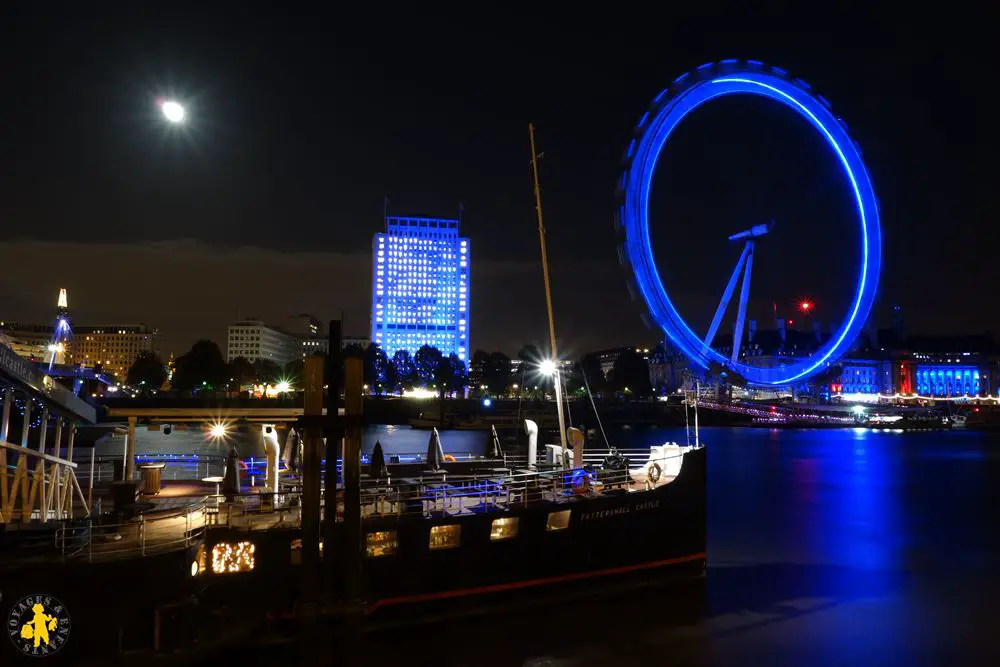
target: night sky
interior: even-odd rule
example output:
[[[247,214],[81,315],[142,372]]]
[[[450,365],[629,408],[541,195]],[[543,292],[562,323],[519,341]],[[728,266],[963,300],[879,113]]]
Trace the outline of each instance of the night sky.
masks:
[[[896,15],[890,27],[830,22],[817,16],[672,12],[659,16],[607,6],[598,14],[518,15],[507,5],[476,4],[457,14],[419,4],[406,11],[364,11],[334,2],[325,10],[280,4],[172,3],[143,3],[27,3],[0,11],[0,225],[0,320],[49,321],[59,287],[66,287],[77,324],[143,322],[160,330],[162,353],[181,353],[198,337],[224,341],[225,326],[239,316],[276,321],[303,311],[327,320],[342,315],[346,334],[367,335],[370,300],[371,238],[381,227],[386,196],[390,215],[456,217],[464,204],[463,233],[472,239],[472,347],[510,352],[547,338],[526,123],[537,126],[558,332],[567,356],[618,344],[653,344],[660,336],[644,327],[625,287],[612,222],[615,183],[633,126],[656,94],[678,75],[712,59],[750,58],[781,66],[808,81],[833,104],[862,148],[881,203],[885,255],[878,323],[886,322],[891,303],[903,306],[908,329],[925,333],[1000,330],[995,302],[996,238],[996,122],[983,82],[994,78],[985,18],[968,15],[917,26]],[[714,103],[686,121],[665,152],[653,204],[655,252],[668,285],[697,328],[706,326],[740,250],[724,237],[770,218],[777,220],[776,232],[759,246],[750,307],[752,317],[789,316],[796,298],[813,298],[824,326],[842,316],[855,279],[858,229],[843,176],[828,149],[796,115],[772,103],[742,96]],[[191,121],[183,128],[165,127],[154,103],[162,95],[186,103]]]

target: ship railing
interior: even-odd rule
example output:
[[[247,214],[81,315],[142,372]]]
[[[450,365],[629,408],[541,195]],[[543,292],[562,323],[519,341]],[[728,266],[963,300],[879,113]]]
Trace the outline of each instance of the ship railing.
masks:
[[[178,454],[162,454],[158,455],[136,455],[135,475],[138,479],[139,465],[147,463],[163,463],[164,467],[161,473],[161,479],[169,481],[198,480],[213,476],[223,476],[225,469],[225,457],[218,455]],[[93,479],[94,484],[110,482],[121,479],[124,457],[120,455],[111,456],[103,455],[94,458]],[[84,487],[90,482],[91,470],[89,459],[77,459],[77,475]],[[259,466],[263,469],[263,459],[257,459]]]
[[[164,463],[160,478],[165,481],[188,481],[201,480],[207,477],[225,476],[226,457],[214,454],[141,454],[136,456],[134,479],[139,478],[139,465],[147,463]],[[94,484],[113,482],[121,478],[124,459],[122,455],[103,455],[94,458],[93,479]],[[266,457],[249,457],[241,459],[241,476],[245,479],[253,479],[263,481],[266,475]],[[386,454],[391,463],[409,464],[426,462],[425,453]],[[90,459],[77,459],[77,476],[82,486],[87,487],[90,483],[91,474]],[[489,460],[482,453],[449,451],[448,455],[460,462],[472,463]],[[284,459],[279,459],[279,467],[283,474],[295,475],[296,471],[287,469]],[[370,464],[370,452],[361,456],[362,465]],[[325,474],[325,459],[321,463],[321,475]],[[338,457],[337,464],[338,471],[342,470],[342,461]]]
[[[203,499],[177,510],[143,514],[132,520],[118,523],[105,522],[96,517],[63,525],[55,531],[55,547],[64,559],[85,559],[89,562],[146,556],[186,549],[199,540],[206,529],[208,499]]]
[[[663,477],[662,482],[636,481],[630,468],[604,469],[598,466],[565,470],[539,463],[539,470],[494,475],[488,474],[459,476],[446,474],[430,477],[378,480],[365,485],[361,491],[362,514],[367,517],[408,514],[429,516],[441,513],[457,514],[526,506],[534,503],[558,501],[573,496],[586,496],[642,490],[670,481]],[[643,465],[649,462],[649,450],[637,451],[635,464]],[[654,459],[658,461],[680,458],[683,453]]]
[[[210,496],[208,508],[208,526],[223,526],[233,530],[245,530],[249,531],[282,528],[293,528],[301,526],[302,516],[302,492],[297,490],[283,490],[276,493],[267,492],[234,494],[229,496]],[[325,520],[325,494],[321,487],[320,498],[320,518]]]

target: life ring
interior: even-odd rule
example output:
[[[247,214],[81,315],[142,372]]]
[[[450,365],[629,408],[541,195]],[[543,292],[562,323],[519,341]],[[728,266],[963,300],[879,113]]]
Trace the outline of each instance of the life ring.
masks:
[[[659,480],[661,476],[662,470],[658,463],[654,462],[649,466],[647,473],[647,478],[651,483],[655,485]]]
[[[457,460],[454,456],[449,454],[445,454],[443,458],[444,463],[445,462],[456,462]]]

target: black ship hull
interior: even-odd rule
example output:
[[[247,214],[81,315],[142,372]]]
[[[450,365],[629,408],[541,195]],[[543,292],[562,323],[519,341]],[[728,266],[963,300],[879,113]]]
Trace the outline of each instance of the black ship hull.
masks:
[[[372,557],[362,547],[362,575],[357,588],[361,612],[373,621],[424,618],[437,612],[501,606],[510,601],[522,604],[606,591],[633,579],[665,581],[702,575],[706,561],[706,452],[704,448],[687,452],[678,477],[648,491],[623,491],[566,498],[556,502],[535,502],[499,510],[429,518],[420,514],[364,519],[364,540],[372,533],[394,533],[394,552]],[[205,531],[203,541],[181,551],[100,563],[45,561],[4,570],[0,594],[5,603],[30,594],[48,594],[62,601],[73,616],[73,636],[65,656],[102,655],[131,650],[168,650],[189,644],[192,636],[217,635],[231,624],[211,610],[237,610],[245,616],[276,617],[293,613],[302,598],[301,529],[297,527],[239,531],[219,526]],[[336,599],[344,599],[343,524],[337,524],[337,547],[323,550],[321,586]],[[212,572],[215,546],[253,546],[253,566],[250,571],[220,574]],[[460,526],[456,545],[450,548],[430,549],[431,534],[435,527]],[[516,519],[516,532],[506,539],[493,539],[496,519]],[[568,520],[553,530],[553,514],[569,511]],[[336,614],[346,607],[336,602],[326,608]]]
[[[680,475],[669,483],[647,491],[619,491],[478,513],[426,518],[421,515],[364,519],[363,535],[393,533],[395,551],[376,557],[362,555],[361,600],[366,615],[414,605],[438,606],[487,597],[499,597],[531,589],[581,589],[593,581],[640,575],[689,576],[703,573],[706,561],[706,453],[703,447],[686,453]],[[302,536],[298,530],[251,533],[221,529],[210,530],[204,547],[209,554],[216,544],[253,540],[255,549],[254,571],[223,576],[206,573],[205,579],[219,593],[246,587],[256,600],[285,598],[290,604],[299,590],[300,570],[290,557],[291,542]],[[342,590],[340,578],[344,563],[335,550],[324,551],[323,571],[335,590]],[[430,549],[431,535],[436,527],[459,526],[457,542],[453,547]],[[516,519],[516,534],[506,539],[494,539],[494,520]],[[552,529],[553,514],[569,511],[566,527]]]

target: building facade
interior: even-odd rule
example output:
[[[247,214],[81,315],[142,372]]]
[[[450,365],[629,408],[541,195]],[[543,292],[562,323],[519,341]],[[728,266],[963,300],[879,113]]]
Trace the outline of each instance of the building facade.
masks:
[[[899,328],[879,330],[871,341],[862,341],[858,349],[840,362],[841,375],[830,387],[831,393],[857,400],[870,400],[898,396],[932,398],[953,398],[995,396],[998,389],[997,379],[1000,371],[1000,350],[990,335],[946,336],[908,336]]]
[[[423,345],[436,346],[445,356],[454,353],[465,363],[469,361],[470,263],[470,240],[459,236],[459,221],[427,218],[396,218],[386,218],[386,232],[375,235],[373,242],[373,288],[371,318],[371,341],[381,346],[390,358],[401,348],[413,354]]]
[[[76,326],[57,356],[55,364],[68,364],[90,368],[100,368],[119,382],[124,382],[129,369],[140,352],[155,352],[156,330],[141,324],[122,325]],[[52,353],[51,349],[55,334],[55,326],[11,323],[0,323],[12,349],[21,356],[36,362],[47,361]]]
[[[156,331],[141,324],[126,325],[84,326],[75,328],[67,346],[66,359],[68,363],[89,368],[99,367],[120,382],[124,382],[131,366],[140,352],[154,352]]]
[[[52,340],[55,330],[53,325],[35,325],[0,321],[0,330],[5,336],[7,345],[18,355],[32,361],[44,361],[48,353],[48,347]]]
[[[244,320],[228,326],[227,347],[227,362],[232,362],[235,358],[242,357],[253,363],[259,360],[269,360],[284,368],[290,361],[303,358],[302,338],[266,324],[259,320]]]

